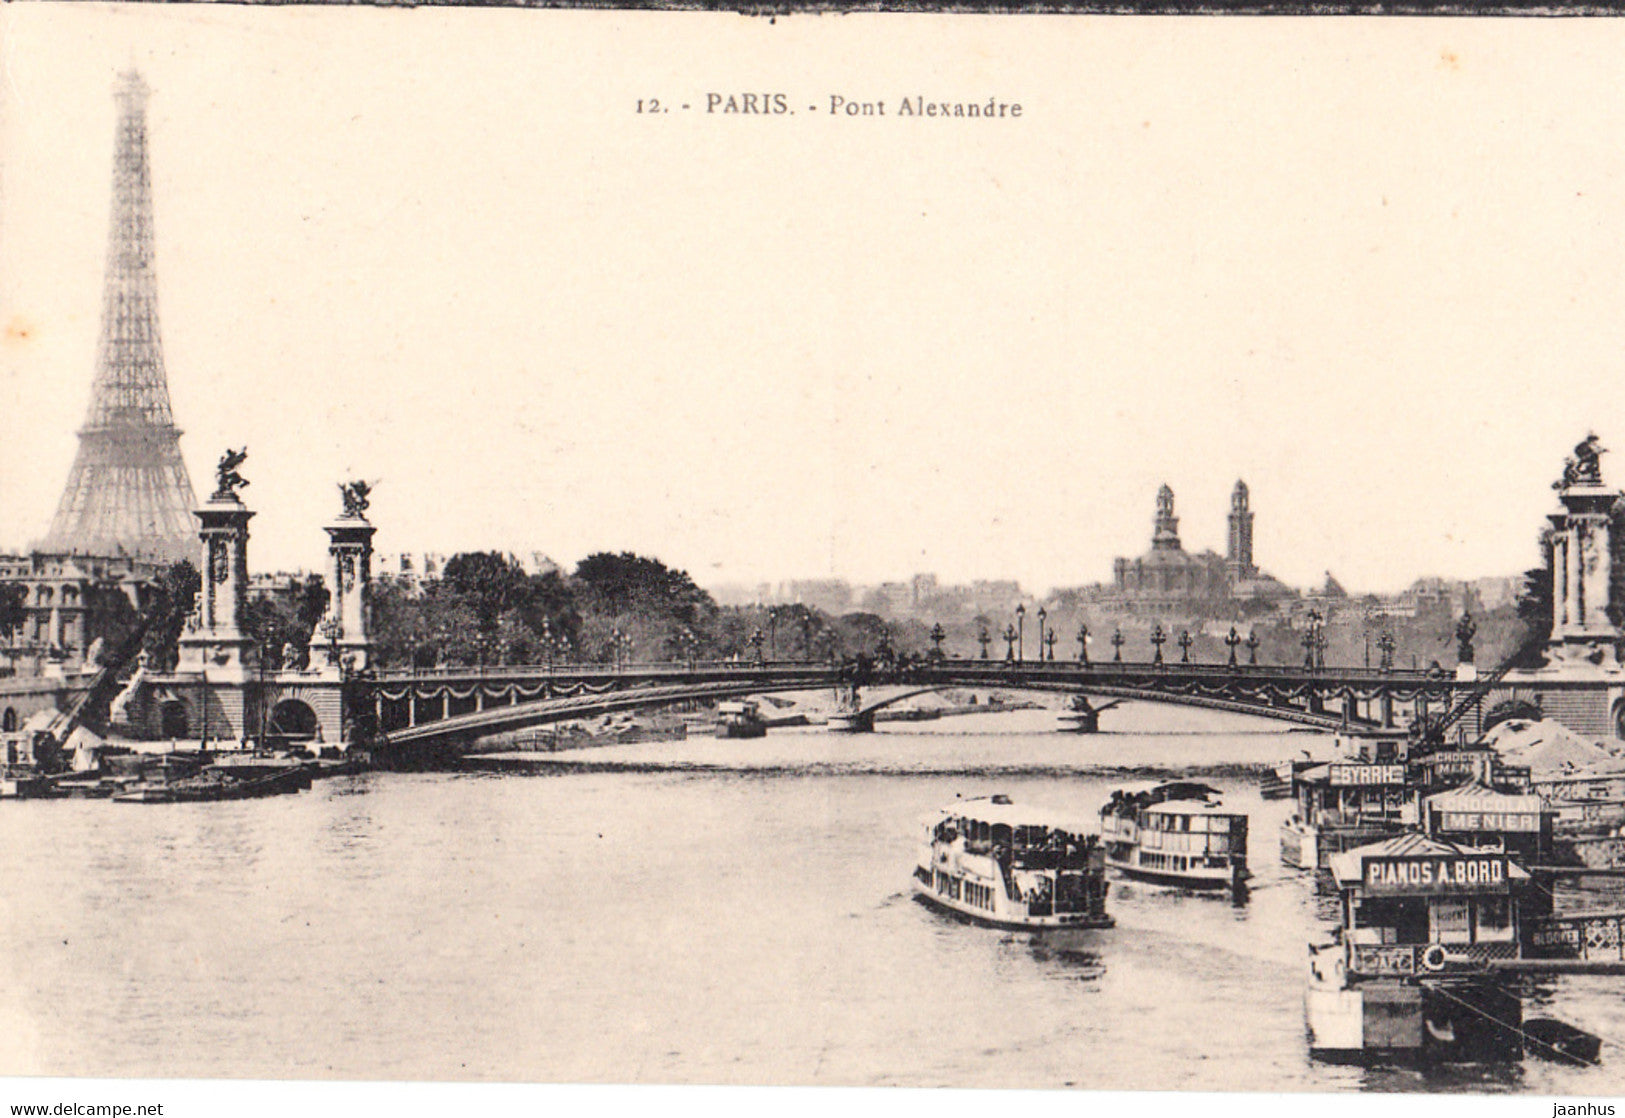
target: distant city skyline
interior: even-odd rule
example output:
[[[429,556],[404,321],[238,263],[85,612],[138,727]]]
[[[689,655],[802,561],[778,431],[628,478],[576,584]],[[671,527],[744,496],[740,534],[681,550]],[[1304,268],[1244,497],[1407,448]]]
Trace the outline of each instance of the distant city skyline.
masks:
[[[1565,453],[1589,430],[1624,441],[1625,378],[1618,377],[1625,167],[1612,80],[1625,29],[1601,23],[1586,43],[1521,26],[1515,56],[1499,23],[1372,22],[1351,28],[1220,21],[1183,41],[1161,22],[1059,21],[1044,44],[998,21],[921,24],[882,49],[862,31],[867,19],[713,17],[717,33],[696,56],[667,57],[657,16],[625,29],[563,13],[426,12],[391,22],[320,10],[10,8],[7,88],[0,103],[0,289],[7,438],[0,447],[0,543],[15,551],[43,535],[70,467],[94,372],[113,133],[112,76],[134,62],[148,79],[159,299],[172,398],[188,467],[205,478],[223,448],[247,444],[256,569],[318,568],[340,479],[378,480],[372,513],[385,551],[543,551],[566,567],[595,550],[652,554],[708,585],[836,576],[871,585],[931,570],[946,582],[1012,578],[1033,591],[1111,581],[1113,559],[1144,547],[1159,485],[1177,492],[1187,548],[1224,553],[1231,486],[1250,485],[1258,563],[1290,586],[1317,586],[1328,569],[1351,591],[1395,592],[1419,577],[1510,576],[1538,563],[1537,539]],[[801,111],[823,90],[882,74],[899,87],[1000,88],[1027,105],[1021,120],[956,132],[800,115],[781,120],[639,119],[634,88],[614,73],[656,75],[675,94],[783,74]],[[1223,97],[1183,97],[1193,66]],[[613,48],[624,64],[610,74],[592,62]],[[1088,73],[1074,85],[1030,74]]]

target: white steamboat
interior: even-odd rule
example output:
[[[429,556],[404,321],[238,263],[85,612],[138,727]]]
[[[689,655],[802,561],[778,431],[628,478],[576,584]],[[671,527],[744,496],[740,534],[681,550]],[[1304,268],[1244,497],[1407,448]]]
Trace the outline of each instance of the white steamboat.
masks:
[[[1098,838],[1081,824],[1054,811],[1014,804],[1007,796],[997,796],[959,801],[922,820],[924,833],[914,873],[915,894],[933,904],[987,924],[1013,928],[1105,928],[1115,923],[1105,910],[1107,888],[1103,852]]]

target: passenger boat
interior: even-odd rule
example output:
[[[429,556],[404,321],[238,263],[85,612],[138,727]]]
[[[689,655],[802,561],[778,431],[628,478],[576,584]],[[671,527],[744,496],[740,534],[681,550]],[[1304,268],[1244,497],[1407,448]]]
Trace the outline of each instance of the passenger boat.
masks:
[[[1096,836],[1080,824],[1053,811],[1013,803],[1007,795],[959,801],[923,819],[923,839],[913,876],[916,895],[938,906],[994,926],[1013,928],[1106,928],[1115,922],[1105,911],[1106,883],[1102,848]]]
[[[1310,945],[1311,964],[1305,1004],[1311,1055],[1317,1059],[1352,1062],[1453,1062],[1516,1058],[1522,1053],[1521,1000],[1510,978],[1495,973],[1498,963],[1522,959],[1522,906],[1535,896],[1530,876],[1502,851],[1467,846],[1411,833],[1333,855],[1328,864],[1339,894],[1339,921],[1331,942]]]
[[[1248,815],[1223,811],[1218,790],[1201,783],[1181,781],[1117,789],[1101,810],[1101,836],[1105,849],[1106,864],[1135,879],[1194,888],[1241,888],[1250,875],[1247,865]]]
[[[756,702],[748,701],[718,703],[718,736],[733,739],[744,739],[765,737],[768,726]]]

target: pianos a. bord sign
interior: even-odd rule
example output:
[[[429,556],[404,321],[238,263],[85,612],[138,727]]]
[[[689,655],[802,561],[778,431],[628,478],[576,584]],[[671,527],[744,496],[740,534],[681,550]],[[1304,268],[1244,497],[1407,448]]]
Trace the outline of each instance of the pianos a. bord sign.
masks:
[[[1367,895],[1424,895],[1497,893],[1507,891],[1509,882],[1508,861],[1505,855],[1409,855],[1365,858],[1362,884]]]

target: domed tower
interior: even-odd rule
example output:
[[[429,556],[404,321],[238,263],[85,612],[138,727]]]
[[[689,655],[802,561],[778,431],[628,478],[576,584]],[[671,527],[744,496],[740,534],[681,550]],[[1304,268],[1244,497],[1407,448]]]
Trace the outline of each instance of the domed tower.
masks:
[[[1154,550],[1181,551],[1181,544],[1178,533],[1178,519],[1174,511],[1174,493],[1168,485],[1164,483],[1159,490],[1157,496],[1157,507],[1152,544]]]
[[[1253,559],[1253,515],[1249,507],[1250,493],[1245,481],[1238,479],[1233,490],[1229,520],[1227,559],[1227,568],[1233,581],[1252,577],[1256,572]]]

